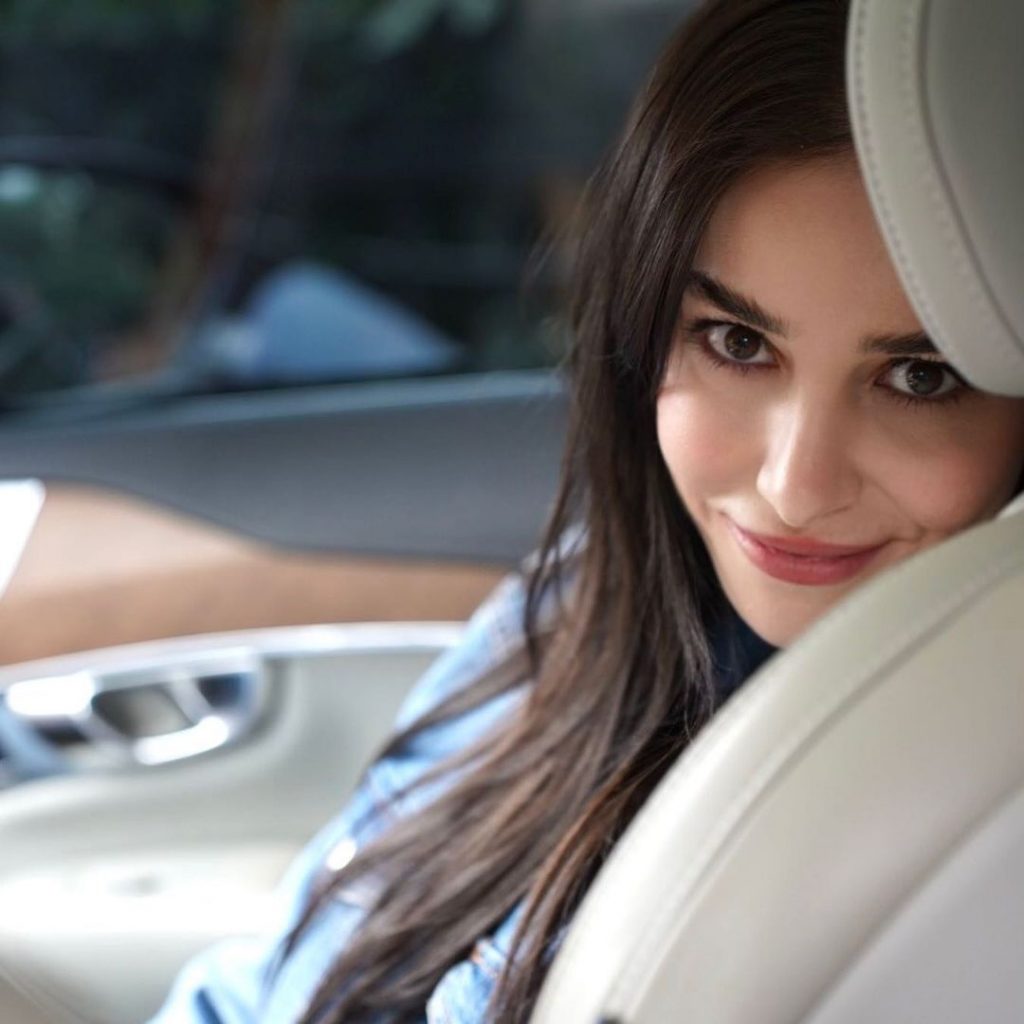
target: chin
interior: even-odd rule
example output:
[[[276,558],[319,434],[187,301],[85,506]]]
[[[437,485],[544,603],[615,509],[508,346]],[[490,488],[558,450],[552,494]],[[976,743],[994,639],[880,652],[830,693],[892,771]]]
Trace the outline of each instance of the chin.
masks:
[[[789,646],[798,639],[809,624],[805,623],[795,625],[787,623],[771,623],[765,626],[747,621],[750,628],[762,639],[773,646],[781,649]]]
[[[808,602],[798,600],[791,603],[780,599],[757,601],[732,601],[735,609],[751,630],[768,643],[779,648],[785,648],[800,638],[803,633],[831,610],[843,596],[838,594],[833,600]]]
[[[807,626],[773,621],[766,622],[758,621],[756,617],[744,615],[740,612],[741,616],[753,632],[766,642],[777,648],[785,648],[794,642]]]

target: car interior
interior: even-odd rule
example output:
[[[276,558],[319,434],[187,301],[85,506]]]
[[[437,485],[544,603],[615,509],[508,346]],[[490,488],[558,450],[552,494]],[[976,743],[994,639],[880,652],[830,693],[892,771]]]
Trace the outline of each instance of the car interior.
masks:
[[[117,414],[24,410],[0,428],[0,478],[24,482],[24,549],[0,609],[0,1020],[7,1024],[131,1024],[152,1015],[187,957],[221,936],[257,932],[275,919],[274,888],[291,856],[338,808],[389,729],[401,700],[432,658],[459,639],[461,620],[533,543],[556,481],[566,398],[547,369],[355,382],[302,390],[215,391],[167,400],[118,395]],[[654,792],[592,886],[553,965],[533,1019],[539,1024],[655,1024],[682,1019],[710,1024],[968,1023],[1024,1019],[1024,693],[1019,674],[1024,600],[1024,503],[871,582],[734,696]],[[1024,152],[1019,105],[1024,83],[1015,42],[1024,36],[1024,11],[1015,0],[853,0],[847,74],[858,154],[893,261],[928,332],[957,369],[980,387],[1024,396],[1024,301],[1017,283],[1024,261],[1024,199],[1017,180]],[[82,547],[118,568],[100,587]],[[67,549],[44,544],[40,532],[66,538]]]
[[[535,240],[593,162],[674,12],[580,11],[577,4],[487,3],[470,19],[458,4],[233,4],[210,0],[150,6],[17,1],[0,12],[0,234],[0,785],[0,1019],[6,1023],[141,1021],[154,1013],[186,959],[218,938],[264,929],[283,868],[344,801],[391,727],[401,699],[486,595],[532,548],[556,483],[566,408],[547,334],[523,317],[523,268]],[[600,72],[606,99],[597,118],[576,117],[589,67],[562,65],[567,49],[618,45],[615,19],[629,21],[630,54]],[[565,100],[535,116],[543,79],[556,80]]]

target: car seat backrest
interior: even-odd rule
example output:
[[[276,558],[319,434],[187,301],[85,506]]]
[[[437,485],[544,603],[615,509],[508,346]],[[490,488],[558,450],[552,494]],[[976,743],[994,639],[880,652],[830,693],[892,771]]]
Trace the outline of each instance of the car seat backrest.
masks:
[[[624,1024],[665,1024],[676,1020],[715,1024],[898,1024],[1024,1020],[1024,973],[1018,968],[1024,930],[1024,660],[1020,613],[1024,606],[1024,515],[1013,515],[969,532],[866,586],[738,693],[667,776],[616,848],[575,918],[539,1004],[535,1024],[590,1024],[606,1018]]]
[[[668,1024],[864,1024],[972,1024],[1024,1020],[1024,640],[1024,499],[1017,499],[1002,515],[888,571],[852,595],[742,689],[668,774],[614,850],[575,918],[538,1002],[533,1024]],[[953,364],[981,387],[1024,396],[1024,188],[1019,184],[1024,157],[1024,5],[1018,0],[852,0],[847,75],[858,153],[888,246],[922,321]]]

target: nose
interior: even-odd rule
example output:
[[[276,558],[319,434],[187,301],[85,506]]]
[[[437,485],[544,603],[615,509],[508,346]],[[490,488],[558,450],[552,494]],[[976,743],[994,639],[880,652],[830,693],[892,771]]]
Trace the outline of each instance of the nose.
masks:
[[[817,522],[853,506],[861,493],[862,477],[856,463],[855,425],[839,403],[791,396],[770,411],[766,427],[762,462],[757,475],[757,490],[773,509],[781,522],[795,530],[807,529]]]

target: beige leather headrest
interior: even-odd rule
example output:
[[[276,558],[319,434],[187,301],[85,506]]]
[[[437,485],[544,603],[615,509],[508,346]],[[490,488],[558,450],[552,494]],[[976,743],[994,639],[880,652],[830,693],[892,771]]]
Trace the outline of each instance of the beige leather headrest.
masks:
[[[933,340],[958,369],[978,387],[1005,394],[1024,395],[1024,58],[1024,2],[1020,0],[853,0],[848,41],[848,89],[855,141],[873,206],[906,291]]]

